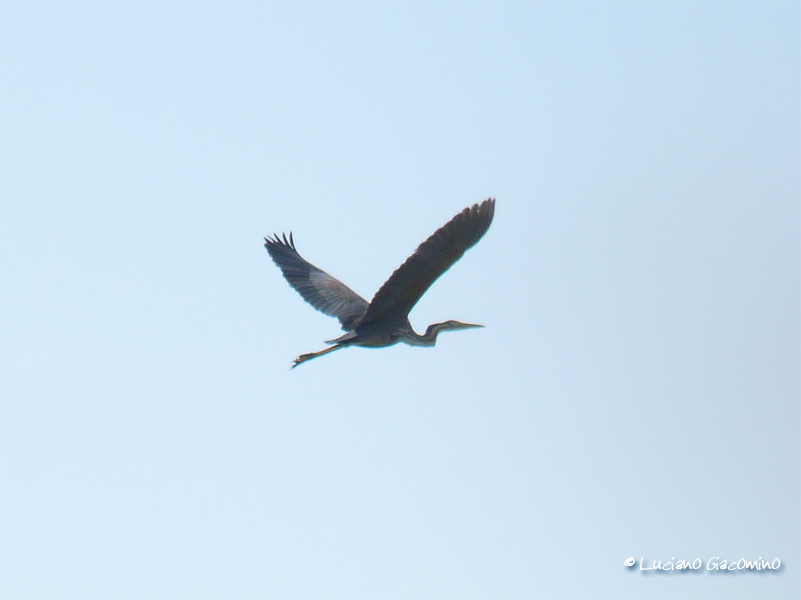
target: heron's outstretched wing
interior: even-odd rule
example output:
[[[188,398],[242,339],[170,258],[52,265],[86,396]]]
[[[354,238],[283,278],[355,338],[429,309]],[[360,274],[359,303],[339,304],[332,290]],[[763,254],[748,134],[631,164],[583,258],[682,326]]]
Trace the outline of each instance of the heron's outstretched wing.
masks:
[[[361,324],[372,322],[385,318],[405,318],[417,302],[438,277],[450,268],[471,247],[476,244],[489,228],[494,215],[495,200],[491,198],[463,210],[421,244],[417,249],[390,277],[376,293],[362,319]]]
[[[368,306],[367,301],[338,280],[302,258],[295,247],[291,232],[288,240],[284,233],[283,240],[276,235],[272,238],[265,238],[265,247],[273,260],[291,286],[311,305],[325,314],[338,318],[344,330],[350,330],[353,326],[364,314]]]

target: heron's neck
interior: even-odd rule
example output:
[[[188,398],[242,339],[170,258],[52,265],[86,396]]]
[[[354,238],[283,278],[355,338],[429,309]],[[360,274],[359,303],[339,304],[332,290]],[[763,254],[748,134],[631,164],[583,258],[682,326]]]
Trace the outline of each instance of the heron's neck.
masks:
[[[411,327],[411,326],[399,332],[402,341],[409,345],[429,347],[435,346],[438,334],[446,327],[444,323],[435,323],[427,327],[426,332],[422,335],[417,334]]]

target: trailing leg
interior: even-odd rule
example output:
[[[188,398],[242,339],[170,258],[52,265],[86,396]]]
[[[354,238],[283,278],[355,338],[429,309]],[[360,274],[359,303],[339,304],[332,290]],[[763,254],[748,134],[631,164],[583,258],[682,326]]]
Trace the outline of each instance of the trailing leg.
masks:
[[[307,361],[342,348],[347,347],[347,345],[340,345],[336,345],[318,352],[303,354],[299,356],[295,359],[291,368],[293,369],[303,362]]]

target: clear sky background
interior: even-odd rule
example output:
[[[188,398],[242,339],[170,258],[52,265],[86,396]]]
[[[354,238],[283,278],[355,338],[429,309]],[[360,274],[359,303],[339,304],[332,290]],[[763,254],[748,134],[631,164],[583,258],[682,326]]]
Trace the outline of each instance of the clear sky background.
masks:
[[[800,596],[799,251],[801,68],[799,3],[476,4],[56,3],[3,2],[0,6],[0,207],[2,354],[0,592],[3,598],[231,598],[796,598]],[[433,286],[410,316],[416,330],[450,318],[486,324],[485,329],[442,334],[436,348],[347,349],[289,370],[292,359],[341,334],[336,321],[313,310],[287,285],[263,248],[263,235],[292,230],[300,253],[368,298],[420,242],[465,206],[496,196],[496,219],[485,238]],[[626,558],[703,560],[698,572],[648,574],[623,567]],[[781,572],[708,572],[704,566],[712,557],[782,560]]]

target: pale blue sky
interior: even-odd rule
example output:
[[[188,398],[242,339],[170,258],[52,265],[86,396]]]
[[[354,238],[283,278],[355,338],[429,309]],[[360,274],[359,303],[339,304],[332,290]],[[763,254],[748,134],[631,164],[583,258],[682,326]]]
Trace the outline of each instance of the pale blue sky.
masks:
[[[5,3],[0,4],[0,203],[2,386],[0,433],[0,597],[26,598],[797,598],[801,593],[801,477],[799,433],[799,243],[801,71],[799,3],[445,3],[441,4],[113,3]],[[289,371],[292,358],[339,334],[338,322],[313,310],[287,285],[261,245],[263,235],[292,230],[300,253],[368,298],[417,245],[458,211],[489,196],[497,197],[496,219],[486,237],[429,291],[410,316],[417,330],[450,318],[486,324],[486,329],[442,334],[436,349],[343,350]],[[648,560],[780,558],[785,569],[774,572],[644,574],[622,566],[629,556]]]

